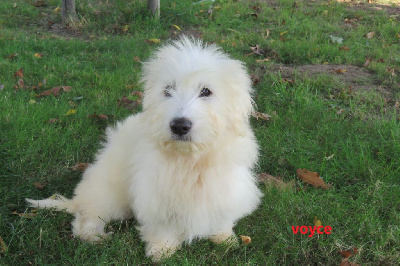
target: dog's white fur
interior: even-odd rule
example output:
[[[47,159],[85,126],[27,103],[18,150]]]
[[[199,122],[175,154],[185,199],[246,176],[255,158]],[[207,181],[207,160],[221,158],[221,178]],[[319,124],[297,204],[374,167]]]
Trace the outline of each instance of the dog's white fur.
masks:
[[[26,199],[34,207],[64,209],[75,216],[72,226],[74,235],[86,241],[98,241],[107,235],[104,230],[106,222],[134,217],[138,220],[141,238],[146,242],[146,254],[156,261],[173,253],[184,241],[189,243],[196,238],[209,238],[216,243],[227,241],[232,244],[236,241],[232,228],[238,219],[250,213],[257,207],[261,196],[252,171],[258,156],[258,147],[249,124],[249,116],[253,109],[251,97],[251,82],[242,63],[230,58],[213,45],[206,46],[200,41],[184,37],[180,40],[161,47],[148,62],[144,63],[142,80],[145,88],[142,113],[130,117],[107,131],[108,140],[103,149],[98,153],[95,163],[86,170],[71,200],[59,196],[55,199],[37,200]],[[192,122],[192,127],[184,140],[171,133],[170,124],[173,118],[184,117]],[[212,92],[208,97],[199,97],[205,87]]]

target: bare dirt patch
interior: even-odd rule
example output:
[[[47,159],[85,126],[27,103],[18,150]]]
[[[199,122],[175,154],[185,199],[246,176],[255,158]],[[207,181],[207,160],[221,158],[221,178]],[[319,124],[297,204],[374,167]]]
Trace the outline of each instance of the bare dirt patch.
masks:
[[[356,66],[348,65],[320,64],[315,65],[302,65],[298,66],[278,65],[273,66],[268,70],[273,73],[282,77],[280,78],[292,80],[298,78],[307,77],[311,77],[322,74],[330,76],[344,84],[355,91],[362,92],[376,91],[384,97],[390,97],[390,92],[383,87],[380,83],[374,80],[374,76],[368,70]]]

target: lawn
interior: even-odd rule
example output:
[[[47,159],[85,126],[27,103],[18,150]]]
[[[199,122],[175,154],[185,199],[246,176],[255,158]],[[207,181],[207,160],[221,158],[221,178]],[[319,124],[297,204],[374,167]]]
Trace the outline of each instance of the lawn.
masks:
[[[201,240],[185,247],[163,263],[174,265],[243,265],[339,265],[343,258],[338,251],[351,251],[350,262],[365,265],[400,265],[400,2],[395,0],[379,1],[270,0],[262,1],[161,1],[161,19],[152,18],[146,11],[146,1],[126,0],[103,1],[85,0],[77,1],[78,21],[66,28],[62,28],[58,0],[2,0],[0,7],[0,265],[95,265],[100,264],[131,265],[152,263],[144,254],[144,244],[140,241],[134,220],[112,223],[107,226],[114,236],[100,244],[88,244],[72,237],[70,224],[72,216],[62,212],[29,209],[24,199],[28,197],[37,199],[46,198],[56,192],[70,197],[82,174],[75,166],[91,162],[104,137],[105,129],[132,114],[140,111],[140,66],[157,47],[182,34],[192,35],[218,45],[233,57],[245,62],[254,84],[254,99],[259,112],[270,116],[251,120],[260,148],[260,157],[257,172],[271,175],[286,183],[271,184],[263,179],[259,183],[264,195],[262,203],[253,214],[239,221],[235,228],[236,235],[250,236],[252,242],[230,249]],[[317,188],[302,181],[296,173],[299,168],[319,173],[329,189]],[[331,234],[295,234],[291,226],[312,226],[319,223],[332,228]],[[289,184],[285,190],[281,184]]]

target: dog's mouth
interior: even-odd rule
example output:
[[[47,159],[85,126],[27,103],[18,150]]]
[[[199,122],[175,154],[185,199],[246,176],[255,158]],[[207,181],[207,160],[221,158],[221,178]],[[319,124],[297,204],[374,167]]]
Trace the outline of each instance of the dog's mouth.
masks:
[[[189,139],[183,140],[180,136],[179,139],[172,139],[161,143],[162,146],[165,150],[178,152],[181,153],[192,153],[200,151],[205,150],[206,146],[204,144],[200,143],[193,142],[193,141]]]
[[[171,138],[171,140],[175,141],[184,142],[192,142],[192,139],[190,135],[185,135],[181,136],[174,134],[173,134]]]

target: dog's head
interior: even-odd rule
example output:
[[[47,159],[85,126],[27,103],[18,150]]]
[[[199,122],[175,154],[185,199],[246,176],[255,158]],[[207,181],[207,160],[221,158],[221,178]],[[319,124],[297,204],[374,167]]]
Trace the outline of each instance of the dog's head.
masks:
[[[228,134],[245,135],[249,127],[249,116],[253,109],[251,95],[251,82],[245,68],[241,62],[230,58],[213,45],[208,46],[197,40],[184,37],[178,41],[161,47],[148,62],[144,63],[142,80],[145,88],[143,107],[151,125],[153,137],[165,147],[182,151],[202,150],[221,140]]]

